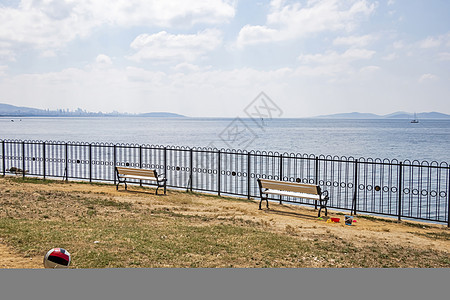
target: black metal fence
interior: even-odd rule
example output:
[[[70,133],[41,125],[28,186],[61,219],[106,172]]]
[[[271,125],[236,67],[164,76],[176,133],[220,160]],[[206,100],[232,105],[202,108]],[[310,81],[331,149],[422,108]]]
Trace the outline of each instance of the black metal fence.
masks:
[[[257,178],[263,178],[286,181],[319,184],[323,190],[328,190],[330,198],[328,207],[344,210],[354,213],[360,212],[388,216],[445,223],[450,227],[449,213],[450,209],[450,168],[448,163],[419,161],[360,158],[302,154],[239,150],[146,145],[40,141],[1,140],[0,159],[0,170],[4,176],[11,173],[34,177],[76,179],[80,180],[116,182],[114,166],[124,166],[153,169],[165,174],[169,187],[222,194],[259,198]],[[273,200],[315,205],[314,201],[302,200],[283,196]]]

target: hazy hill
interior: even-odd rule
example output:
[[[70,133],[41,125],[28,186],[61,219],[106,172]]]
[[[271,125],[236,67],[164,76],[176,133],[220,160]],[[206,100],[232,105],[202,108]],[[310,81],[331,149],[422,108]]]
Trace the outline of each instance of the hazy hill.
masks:
[[[47,112],[44,110],[33,108],[26,107],[22,107],[6,104],[0,103],[0,115],[8,115],[6,114],[13,115],[32,114],[39,114]]]
[[[328,118],[347,119],[376,119],[383,118],[380,116],[375,114],[369,113],[365,113],[354,112],[350,113],[342,113],[327,115],[321,115],[316,117],[319,118]]]
[[[154,117],[172,117],[170,118],[179,117],[185,117],[185,116],[178,114],[166,112],[154,112],[138,114],[123,114],[116,112],[109,113],[97,112],[88,112],[79,108],[73,111],[58,109],[60,110],[46,110],[27,107],[22,107],[6,104],[0,103],[0,116],[9,116],[14,117],[23,116],[21,117],[30,116],[45,116],[72,117],[81,116],[85,117],[92,116],[131,116]]]
[[[401,112],[397,112],[385,115],[378,115],[370,113],[365,113],[353,112],[351,113],[342,113],[338,114],[322,115],[316,117],[318,118],[353,119],[413,119],[415,113]],[[416,113],[418,119],[450,119],[450,115],[437,112],[425,112],[421,113]]]
[[[182,118],[186,117],[186,116],[174,113],[164,112],[152,112],[148,113],[139,114],[136,116],[145,117],[157,117],[174,118]]]

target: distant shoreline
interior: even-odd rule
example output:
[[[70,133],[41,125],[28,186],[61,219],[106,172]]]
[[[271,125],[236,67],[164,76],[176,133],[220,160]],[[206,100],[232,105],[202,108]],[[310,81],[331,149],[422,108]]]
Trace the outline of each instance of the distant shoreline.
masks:
[[[170,112],[129,113],[122,113],[115,111],[109,113],[101,112],[89,112],[80,108],[71,111],[67,109],[48,110],[26,107],[20,107],[8,104],[0,103],[0,117],[16,118],[25,117],[109,117],[141,117],[164,118],[225,118],[223,117],[192,117]],[[372,113],[363,113],[359,112],[341,113],[303,117],[299,117],[279,118],[282,119],[307,119],[311,118],[318,119],[375,119],[413,119],[415,115],[419,120],[426,119],[450,119],[450,114],[448,114],[437,112],[429,112],[413,113],[402,111],[398,111],[390,114],[380,115]],[[266,118],[267,112],[262,111],[260,116]],[[274,119],[276,118],[269,115],[267,119]],[[255,116],[256,119],[261,117]],[[236,117],[228,117],[232,119]]]
[[[4,115],[0,114],[0,118],[4,119],[7,118],[15,119],[22,118],[68,118],[66,119],[75,118],[142,118],[165,119],[227,119],[231,120],[237,117],[213,117],[209,116],[201,117],[193,117],[181,115],[154,116],[140,115],[106,115],[108,114],[100,115]],[[296,117],[267,118],[267,120],[285,120],[294,119],[337,120],[411,120],[411,118],[403,116],[393,117],[335,117],[331,115],[329,116]],[[450,114],[445,116],[437,117],[423,117],[419,120],[450,120]],[[239,119],[253,119],[248,117],[242,117]]]

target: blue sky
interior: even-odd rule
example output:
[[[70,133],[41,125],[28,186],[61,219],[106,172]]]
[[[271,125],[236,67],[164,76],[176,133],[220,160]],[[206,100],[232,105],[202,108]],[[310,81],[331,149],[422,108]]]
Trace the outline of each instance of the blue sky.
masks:
[[[114,111],[136,113],[140,112],[167,111],[198,117],[228,117],[245,116],[244,109],[263,90],[283,112],[282,117],[301,117],[357,111],[384,114],[400,111],[416,112],[429,111],[450,112],[450,0],[403,0],[373,1],[369,0],[249,1],[210,0],[206,1],[102,0],[0,0],[0,102],[21,106],[56,109],[62,108],[109,112]]]

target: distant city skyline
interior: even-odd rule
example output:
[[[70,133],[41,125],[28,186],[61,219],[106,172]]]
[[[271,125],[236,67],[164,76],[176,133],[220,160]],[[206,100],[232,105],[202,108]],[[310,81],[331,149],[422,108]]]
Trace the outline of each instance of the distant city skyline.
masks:
[[[398,111],[450,113],[450,1],[391,0],[383,1],[359,0],[317,0],[299,1],[277,0],[254,1],[214,0],[183,1],[95,0],[64,1],[0,0],[0,103],[53,110],[62,109],[128,113],[169,112],[195,117],[228,117],[245,116],[244,110],[263,90],[283,113],[282,117],[308,117],[352,112],[371,113],[383,115]]]

